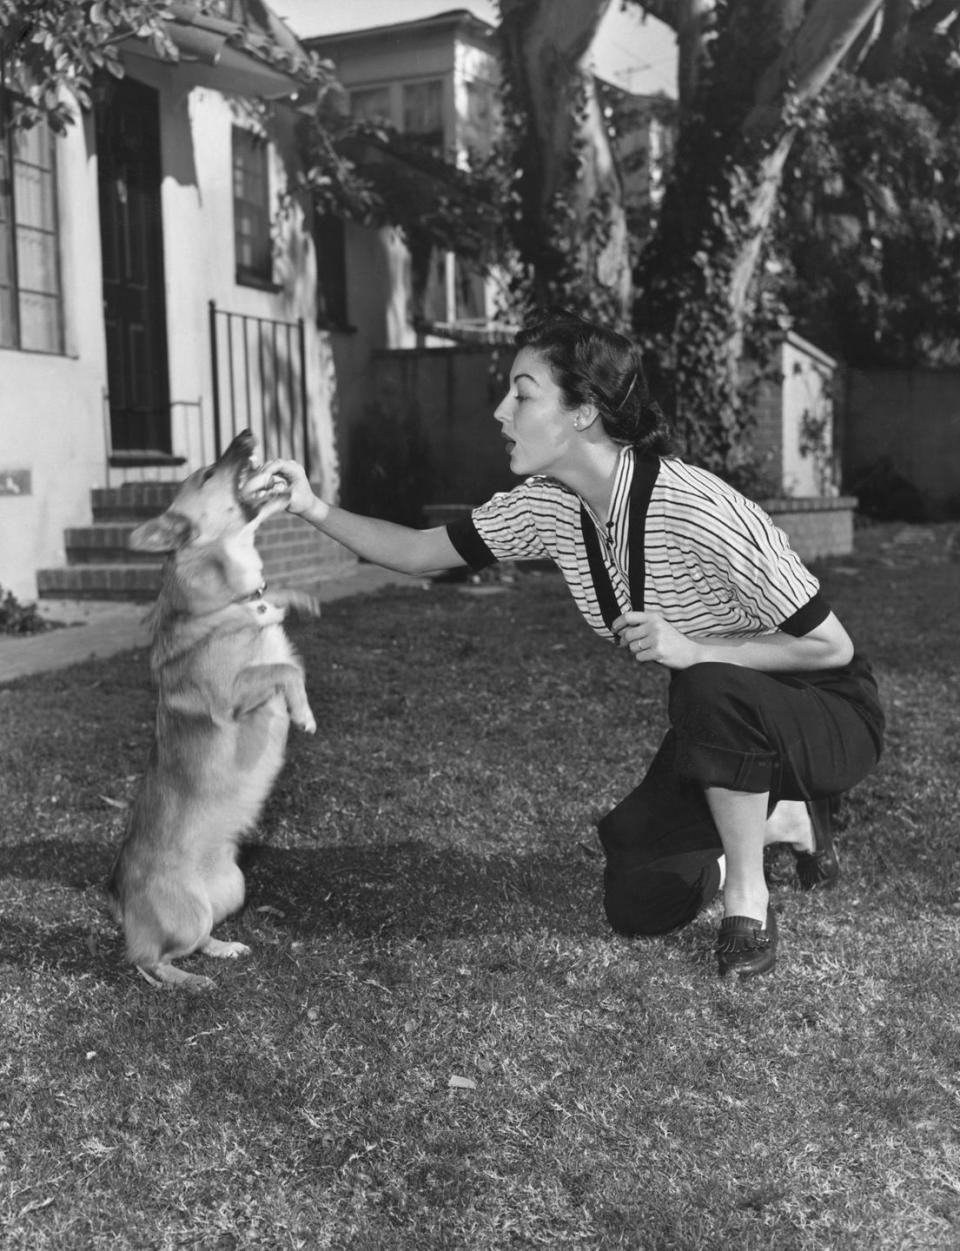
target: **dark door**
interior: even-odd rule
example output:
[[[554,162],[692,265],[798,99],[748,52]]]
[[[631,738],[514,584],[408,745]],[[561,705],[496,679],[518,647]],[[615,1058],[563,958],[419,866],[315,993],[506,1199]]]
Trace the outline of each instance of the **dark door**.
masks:
[[[161,175],[159,108],[156,90],[127,78],[107,84],[96,109],[96,133],[99,168],[99,195],[103,269],[103,287],[112,447],[113,452],[171,452],[160,187]]]

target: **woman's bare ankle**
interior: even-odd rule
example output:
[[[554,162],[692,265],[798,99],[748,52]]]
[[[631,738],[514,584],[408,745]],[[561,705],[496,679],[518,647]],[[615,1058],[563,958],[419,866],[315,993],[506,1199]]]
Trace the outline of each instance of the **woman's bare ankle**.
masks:
[[[733,916],[753,918],[763,923],[766,917],[769,904],[769,892],[765,889],[730,889],[728,884],[724,890],[724,916],[729,917]]]

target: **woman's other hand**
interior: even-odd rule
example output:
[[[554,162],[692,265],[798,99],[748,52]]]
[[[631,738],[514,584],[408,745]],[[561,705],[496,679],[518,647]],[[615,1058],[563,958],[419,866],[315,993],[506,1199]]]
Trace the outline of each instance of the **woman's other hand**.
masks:
[[[657,614],[630,610],[615,620],[612,625],[621,646],[626,647],[637,662],[654,662],[671,669],[685,669],[698,662],[698,645]]]

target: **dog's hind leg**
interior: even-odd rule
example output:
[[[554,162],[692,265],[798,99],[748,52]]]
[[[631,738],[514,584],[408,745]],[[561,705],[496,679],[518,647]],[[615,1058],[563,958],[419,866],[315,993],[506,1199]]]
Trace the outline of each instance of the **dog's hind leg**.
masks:
[[[128,959],[151,985],[198,991],[211,989],[216,985],[210,978],[189,973],[170,963],[203,948],[209,939],[214,920],[212,908],[203,894],[191,889],[175,875],[151,879],[149,888],[129,893],[123,904],[122,921],[126,938]]]

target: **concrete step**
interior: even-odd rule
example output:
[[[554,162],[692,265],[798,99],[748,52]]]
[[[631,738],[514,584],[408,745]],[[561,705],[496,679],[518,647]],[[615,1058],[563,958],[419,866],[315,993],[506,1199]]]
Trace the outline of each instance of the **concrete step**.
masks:
[[[89,526],[75,527],[66,530],[64,537],[67,560],[69,565],[116,563],[126,564],[162,562],[162,554],[132,552],[128,546],[128,538],[138,523],[134,521],[121,522],[102,522]]]
[[[157,516],[170,505],[181,484],[174,482],[146,482],[142,483],[128,483],[116,488],[96,488],[90,491],[94,522],[131,521],[135,523]]]
[[[87,599],[141,601],[148,602],[155,598],[159,590],[161,577],[161,563],[136,563],[104,562],[100,563],[87,563],[61,568],[37,570],[38,598]]]

